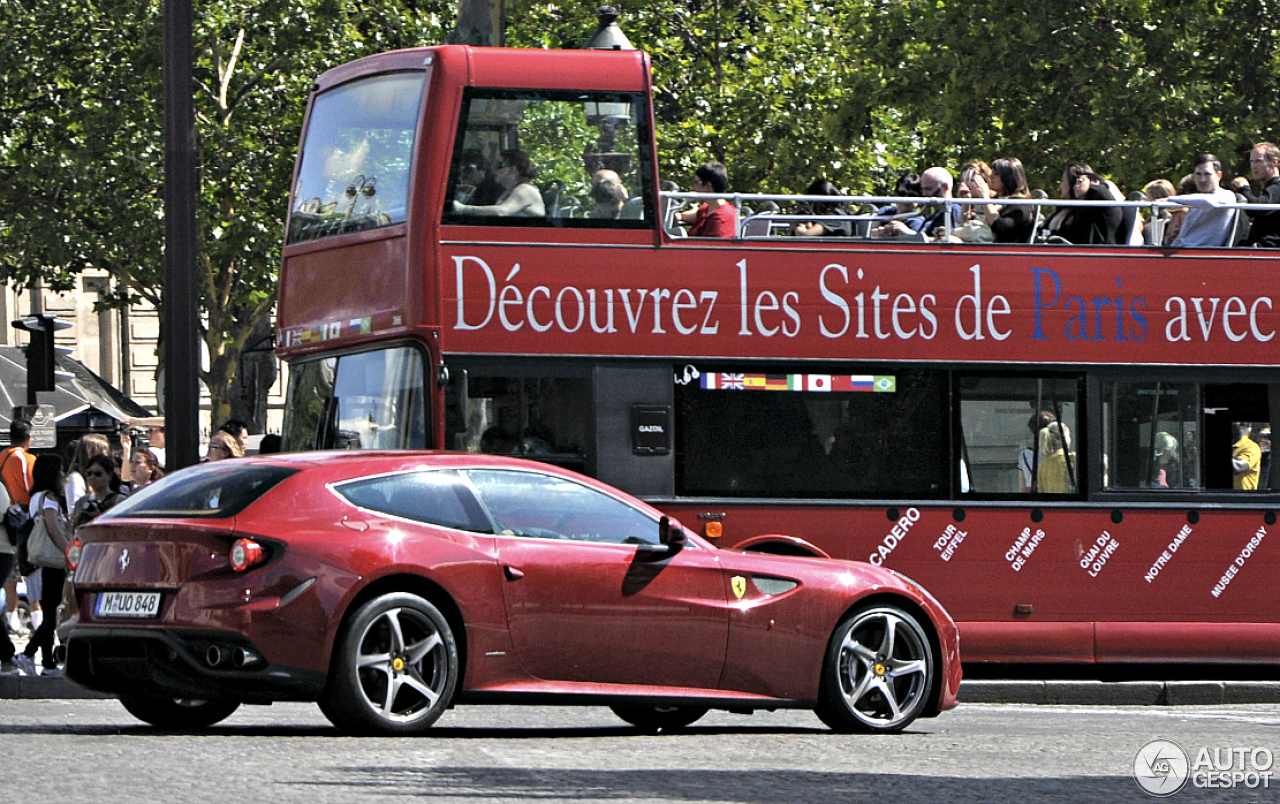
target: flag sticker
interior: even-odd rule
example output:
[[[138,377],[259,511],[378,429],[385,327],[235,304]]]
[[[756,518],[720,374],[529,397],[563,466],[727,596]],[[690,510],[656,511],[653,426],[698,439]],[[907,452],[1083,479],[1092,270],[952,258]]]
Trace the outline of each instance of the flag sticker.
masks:
[[[699,386],[705,390],[790,391],[817,392],[861,392],[896,393],[896,377],[891,375],[778,374],[705,372],[700,375]]]

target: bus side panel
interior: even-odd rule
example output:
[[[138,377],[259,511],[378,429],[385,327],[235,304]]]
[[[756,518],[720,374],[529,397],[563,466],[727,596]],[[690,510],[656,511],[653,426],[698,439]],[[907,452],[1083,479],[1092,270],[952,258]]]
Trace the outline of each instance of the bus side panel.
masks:
[[[1280,624],[1249,622],[1199,622],[1183,623],[1149,622],[1119,623],[1098,623],[1097,630],[1097,661],[1102,662],[1221,662],[1276,663],[1279,658],[1277,652],[1280,641]]]
[[[1280,662],[1280,612],[1271,604],[1274,579],[1280,568],[1280,536],[1270,535],[1269,514],[1255,510],[1124,509],[1107,507],[1008,508],[833,505],[771,506],[721,503],[659,505],[689,524],[705,521],[710,513],[723,525],[726,547],[758,534],[783,533],[803,537],[833,556],[879,564],[902,572],[936,595],[961,627],[964,661],[1149,661],[1185,661]],[[1097,646],[1087,644],[1096,623]]]
[[[411,292],[407,264],[406,240],[401,227],[397,235],[388,237],[382,232],[339,248],[315,249],[312,244],[287,250],[281,275],[279,329],[286,334],[287,345],[297,345],[294,329],[310,330],[329,326],[319,339],[329,340],[336,336],[332,327],[339,324],[342,335],[377,334],[377,329],[397,329],[422,318],[422,311],[407,309],[418,293]],[[360,326],[365,319],[371,321],[367,328],[350,332],[350,328]]]
[[[1134,250],[1132,254],[1090,256],[1090,271],[1081,270],[1081,255],[1047,250],[1035,254],[946,251],[878,250],[853,242],[842,248],[797,248],[781,238],[761,249],[756,241],[670,243],[659,248],[556,248],[544,229],[513,230],[531,243],[450,244],[442,249],[441,295],[447,352],[503,353],[766,359],[935,360],[1125,364],[1200,364],[1214,346],[1213,363],[1262,366],[1275,361],[1273,340],[1280,329],[1280,307],[1255,290],[1268,284],[1273,265],[1258,259],[1186,260]],[[1173,293],[1168,279],[1176,273],[1179,287],[1196,288],[1191,299]]]

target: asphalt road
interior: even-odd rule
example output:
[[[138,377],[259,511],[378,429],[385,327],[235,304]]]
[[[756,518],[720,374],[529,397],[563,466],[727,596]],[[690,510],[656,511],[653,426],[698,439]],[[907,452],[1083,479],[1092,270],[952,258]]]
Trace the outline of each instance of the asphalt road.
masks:
[[[1147,707],[966,705],[896,736],[833,735],[808,712],[764,713],[748,716],[713,713],[682,734],[648,736],[636,734],[602,708],[462,708],[449,713],[424,737],[398,739],[348,738],[336,734],[313,705],[293,704],[243,708],[229,720],[201,734],[164,733],[140,724],[110,700],[0,700],[0,744],[9,774],[7,789],[25,801],[92,802],[187,801],[351,802],[420,800],[444,802],[733,802],[737,804],[829,804],[848,802],[1153,802],[1136,784],[1132,772],[1137,751],[1157,737],[1176,741],[1193,758],[1202,749],[1262,749],[1280,758],[1280,705]],[[1169,801],[1275,802],[1277,786],[1208,790],[1189,784]]]

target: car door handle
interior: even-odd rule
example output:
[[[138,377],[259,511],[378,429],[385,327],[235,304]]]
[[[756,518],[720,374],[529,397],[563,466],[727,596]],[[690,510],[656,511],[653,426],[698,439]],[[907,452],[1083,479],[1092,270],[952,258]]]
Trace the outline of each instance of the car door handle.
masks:
[[[509,565],[503,565],[503,572],[507,580],[512,581],[518,580],[524,578],[524,573],[520,570]]]

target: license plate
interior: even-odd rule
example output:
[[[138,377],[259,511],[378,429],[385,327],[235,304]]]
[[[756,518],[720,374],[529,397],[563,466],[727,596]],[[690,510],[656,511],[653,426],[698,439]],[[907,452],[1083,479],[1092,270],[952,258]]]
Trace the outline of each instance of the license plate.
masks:
[[[159,616],[161,593],[157,592],[105,592],[98,594],[94,611],[96,617],[153,618]]]

